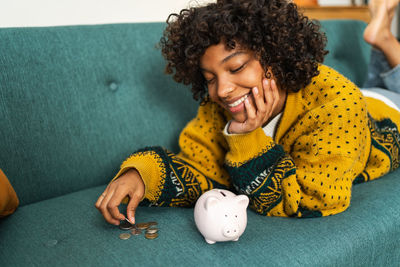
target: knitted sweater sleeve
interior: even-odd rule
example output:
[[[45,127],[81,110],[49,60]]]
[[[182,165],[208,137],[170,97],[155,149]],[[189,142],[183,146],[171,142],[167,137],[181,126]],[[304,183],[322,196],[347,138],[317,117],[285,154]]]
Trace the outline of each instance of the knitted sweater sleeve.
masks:
[[[193,206],[195,202],[202,193],[213,188],[227,188],[231,185],[229,175],[223,167],[224,158],[226,153],[227,145],[221,132],[225,124],[223,111],[214,104],[209,103],[200,106],[196,117],[191,121],[187,125],[181,133],[179,139],[180,152],[175,154],[161,147],[149,147],[139,150],[134,153],[122,163],[120,170],[114,179],[115,179],[131,168],[135,168],[140,173],[145,185],[145,196],[140,205],[167,206],[184,206],[188,207]]]
[[[298,205],[288,204],[285,208],[283,196],[283,184],[293,184],[293,188],[300,189],[295,180],[296,172],[296,166],[290,155],[285,152],[282,146],[274,142],[273,138],[265,134],[261,127],[249,133],[234,135],[224,135],[229,145],[229,151],[226,156],[225,164],[232,181],[234,187],[239,193],[246,194],[250,200],[250,207],[258,213],[264,215],[286,216],[295,214],[297,210]],[[300,196],[294,196],[292,197],[299,202]],[[287,209],[290,205],[291,209]],[[271,213],[272,209],[275,212]]]

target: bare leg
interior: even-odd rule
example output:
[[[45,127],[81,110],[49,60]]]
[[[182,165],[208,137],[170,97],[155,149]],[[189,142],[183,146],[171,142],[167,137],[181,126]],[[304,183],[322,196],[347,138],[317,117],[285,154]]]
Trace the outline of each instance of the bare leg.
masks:
[[[366,42],[370,44],[376,49],[382,51],[386,58],[391,68],[393,68],[400,64],[400,43],[392,33],[390,29],[391,24],[394,14],[396,8],[399,3],[399,0],[370,0],[369,7],[372,17],[371,21],[364,31],[364,38]]]

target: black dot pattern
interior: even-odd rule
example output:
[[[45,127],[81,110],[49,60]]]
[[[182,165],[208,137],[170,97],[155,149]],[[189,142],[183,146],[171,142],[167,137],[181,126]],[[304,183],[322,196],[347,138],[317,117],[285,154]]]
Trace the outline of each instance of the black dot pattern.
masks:
[[[297,103],[296,112],[301,112],[296,121],[287,126],[287,130],[282,135],[278,137],[286,152],[290,154],[295,162],[297,180],[301,189],[301,196],[299,214],[301,216],[300,210],[317,211],[325,216],[338,213],[346,209],[350,204],[351,192],[353,180],[363,171],[367,163],[371,140],[366,103],[359,89],[352,83],[334,70],[321,65],[320,75],[314,78],[312,83],[301,92],[301,104]],[[294,196],[292,192],[287,188],[287,200]]]

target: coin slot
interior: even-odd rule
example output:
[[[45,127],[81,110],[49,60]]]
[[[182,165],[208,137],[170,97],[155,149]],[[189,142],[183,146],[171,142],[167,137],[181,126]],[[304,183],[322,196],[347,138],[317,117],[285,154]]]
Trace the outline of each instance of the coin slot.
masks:
[[[225,198],[227,196],[223,193],[225,192],[219,191]]]

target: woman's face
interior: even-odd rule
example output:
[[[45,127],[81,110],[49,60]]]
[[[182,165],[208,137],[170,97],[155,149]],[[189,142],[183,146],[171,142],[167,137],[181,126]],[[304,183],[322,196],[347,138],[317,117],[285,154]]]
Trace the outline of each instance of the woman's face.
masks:
[[[248,50],[237,48],[230,50],[226,50],[225,43],[221,42],[208,48],[200,60],[200,67],[207,83],[209,95],[212,100],[230,112],[234,120],[240,122],[244,122],[247,118],[247,114],[245,109],[244,100],[248,97],[252,106],[255,107],[255,102],[252,93],[252,88],[257,87],[262,94],[262,81],[265,76],[265,72],[259,61],[256,58],[254,53]]]

